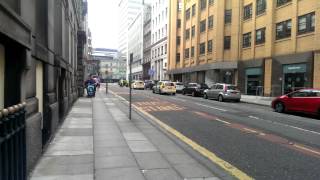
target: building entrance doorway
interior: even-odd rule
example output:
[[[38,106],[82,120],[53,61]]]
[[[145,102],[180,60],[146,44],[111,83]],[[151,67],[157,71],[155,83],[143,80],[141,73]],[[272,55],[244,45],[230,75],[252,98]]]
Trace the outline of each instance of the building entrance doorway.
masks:
[[[306,86],[307,77],[306,74],[306,64],[293,64],[291,65],[284,65],[283,68],[283,73],[284,71],[283,78],[283,94],[286,94],[291,92],[294,91],[305,88]]]

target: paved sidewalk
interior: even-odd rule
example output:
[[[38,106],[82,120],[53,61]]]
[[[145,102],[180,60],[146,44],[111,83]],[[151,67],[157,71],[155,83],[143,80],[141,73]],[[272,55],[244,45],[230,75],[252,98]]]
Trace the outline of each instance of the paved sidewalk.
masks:
[[[194,159],[179,146],[146,120],[135,114],[134,118],[131,122],[127,116],[118,105],[120,100],[112,95],[106,95],[100,92],[95,99],[80,98],[72,109],[63,125],[52,142],[37,166],[32,175],[31,180],[36,180],[43,179],[47,180],[69,179],[90,180],[94,179],[101,180],[189,180],[215,180],[219,179],[209,170]]]
[[[246,95],[241,95],[241,101],[247,103],[260,105],[267,106],[271,106],[272,100],[275,98],[273,97],[254,96]]]

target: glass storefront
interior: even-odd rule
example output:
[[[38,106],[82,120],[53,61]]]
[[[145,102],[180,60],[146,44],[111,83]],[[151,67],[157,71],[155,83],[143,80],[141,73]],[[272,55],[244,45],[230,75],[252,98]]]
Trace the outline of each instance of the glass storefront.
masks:
[[[246,94],[249,95],[263,95],[262,77],[262,69],[260,68],[249,68],[245,70],[246,78]]]
[[[306,64],[292,64],[288,65],[283,65],[283,94],[286,94],[296,90],[302,89],[306,87],[307,78],[306,73]]]

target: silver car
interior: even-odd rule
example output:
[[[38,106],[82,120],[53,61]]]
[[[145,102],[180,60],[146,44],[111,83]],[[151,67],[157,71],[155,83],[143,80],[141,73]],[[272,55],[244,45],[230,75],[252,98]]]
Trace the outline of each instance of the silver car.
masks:
[[[204,98],[207,99],[216,99],[221,102],[222,102],[225,100],[233,100],[237,102],[239,102],[241,98],[241,94],[240,92],[235,85],[230,84],[226,84],[218,83],[220,84],[215,84],[208,89],[204,91]]]

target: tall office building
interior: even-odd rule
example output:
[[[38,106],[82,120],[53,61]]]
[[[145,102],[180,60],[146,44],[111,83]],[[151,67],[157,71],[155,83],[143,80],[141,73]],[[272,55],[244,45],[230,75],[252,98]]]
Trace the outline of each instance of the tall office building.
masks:
[[[152,9],[151,16],[152,20],[151,35],[151,41],[152,45],[151,52],[151,65],[152,79],[157,80],[162,80],[166,78],[167,60],[167,40],[168,18],[168,8],[169,2],[166,0],[155,0],[152,4]]]
[[[217,82],[237,84],[240,90],[246,94],[256,95],[275,96],[302,88],[313,87],[320,88],[320,44],[320,9],[318,0],[241,0],[237,1],[227,0],[223,1],[205,0],[190,0],[180,2],[170,0],[169,55],[169,73],[172,79],[187,82],[195,82],[211,84]]]
[[[124,59],[128,60],[129,59],[128,48],[128,33],[129,27],[133,22],[141,11],[143,6],[141,5],[146,4],[150,4],[152,0],[120,0],[119,4],[118,5],[118,14],[119,24],[118,45],[118,50],[120,53],[121,58]]]

